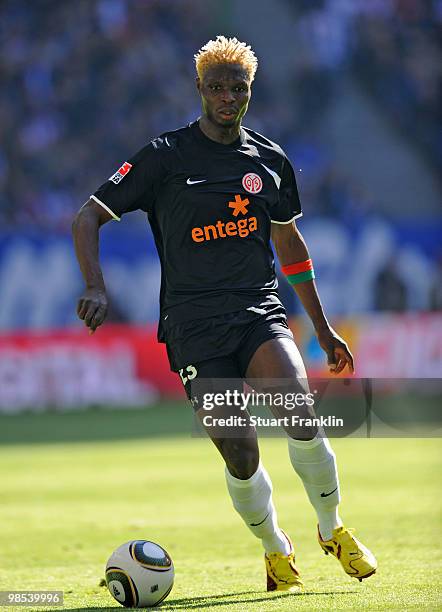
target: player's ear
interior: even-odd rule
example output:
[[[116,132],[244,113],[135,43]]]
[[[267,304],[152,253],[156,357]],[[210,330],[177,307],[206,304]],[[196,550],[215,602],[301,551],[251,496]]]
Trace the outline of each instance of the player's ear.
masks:
[[[196,84],[197,90],[200,91],[201,83],[200,77],[198,75],[195,80]]]

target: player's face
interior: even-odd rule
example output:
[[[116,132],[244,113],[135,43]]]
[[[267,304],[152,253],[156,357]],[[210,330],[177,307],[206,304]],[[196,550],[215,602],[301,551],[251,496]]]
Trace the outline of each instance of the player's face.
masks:
[[[217,65],[207,69],[202,78],[197,80],[197,86],[201,96],[203,114],[213,123],[220,127],[228,128],[240,124],[242,118],[246,113],[251,94],[251,84],[245,69],[239,65]]]

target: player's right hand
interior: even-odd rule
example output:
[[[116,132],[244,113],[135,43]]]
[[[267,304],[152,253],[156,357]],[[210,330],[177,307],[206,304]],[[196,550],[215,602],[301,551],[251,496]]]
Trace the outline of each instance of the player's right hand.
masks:
[[[79,299],[77,307],[77,313],[80,319],[84,321],[85,325],[89,328],[90,333],[94,333],[97,328],[103,323],[106,317],[108,309],[108,301],[106,293],[103,289],[86,289],[82,296]]]

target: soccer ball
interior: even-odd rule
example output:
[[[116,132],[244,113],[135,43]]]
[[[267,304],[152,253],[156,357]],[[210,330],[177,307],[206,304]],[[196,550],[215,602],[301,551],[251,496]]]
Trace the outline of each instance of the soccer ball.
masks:
[[[106,583],[111,594],[122,606],[135,608],[140,607],[156,606],[165,599],[173,587],[174,575],[174,568],[172,560],[166,551],[159,545],[150,541],[140,540],[128,541],[116,549],[109,558],[106,567]]]

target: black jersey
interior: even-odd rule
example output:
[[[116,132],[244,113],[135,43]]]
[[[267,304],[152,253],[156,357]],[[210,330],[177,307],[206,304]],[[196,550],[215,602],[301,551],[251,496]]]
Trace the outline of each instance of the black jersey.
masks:
[[[302,214],[294,171],[282,148],[249,128],[241,128],[240,138],[228,145],[218,143],[205,136],[196,121],[188,126],[162,135],[151,142],[121,166],[119,170],[91,196],[117,219],[124,213],[140,209],[147,212],[161,263],[160,320],[159,339],[164,341],[164,321],[169,325],[258,306],[263,301],[278,300],[274,259],[270,244],[271,223],[288,223]]]

